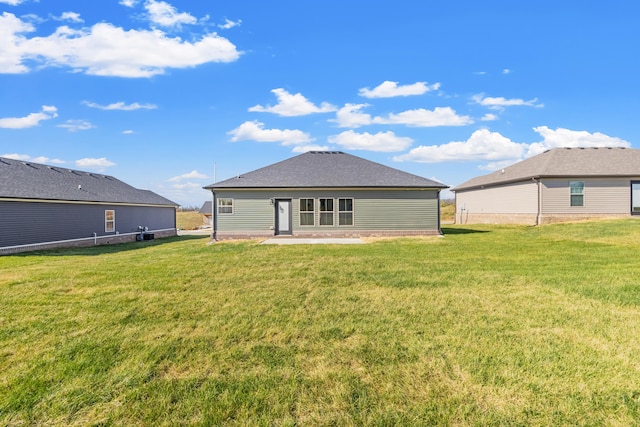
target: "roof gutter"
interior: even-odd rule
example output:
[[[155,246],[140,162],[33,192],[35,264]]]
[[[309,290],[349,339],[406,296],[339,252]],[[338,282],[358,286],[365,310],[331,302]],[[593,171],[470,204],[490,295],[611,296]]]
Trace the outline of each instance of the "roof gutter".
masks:
[[[179,204],[156,204],[146,203],[124,202],[94,201],[72,200],[43,199],[29,198],[5,197],[0,197],[0,201],[13,202],[41,203],[58,204],[69,204],[92,205],[124,206],[147,207],[169,207],[178,208]]]

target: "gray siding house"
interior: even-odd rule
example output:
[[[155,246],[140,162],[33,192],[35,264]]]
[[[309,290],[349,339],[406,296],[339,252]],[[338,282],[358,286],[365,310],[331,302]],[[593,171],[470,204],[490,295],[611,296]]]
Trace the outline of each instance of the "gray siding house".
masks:
[[[334,151],[311,151],[251,172],[204,187],[212,192],[213,214],[213,226],[212,239],[217,240],[232,238],[263,238],[277,236],[313,237],[408,235],[427,235],[440,234],[439,195],[441,190],[448,187],[441,183],[392,168],[345,153]]]
[[[625,148],[556,148],[492,173],[474,178],[452,189],[455,193],[457,223],[506,223],[536,225],[547,223],[585,219],[640,215],[640,150]]]
[[[137,189],[111,176],[4,158],[0,158],[0,254],[14,253],[45,248],[115,243],[176,235],[176,204],[150,191]]]

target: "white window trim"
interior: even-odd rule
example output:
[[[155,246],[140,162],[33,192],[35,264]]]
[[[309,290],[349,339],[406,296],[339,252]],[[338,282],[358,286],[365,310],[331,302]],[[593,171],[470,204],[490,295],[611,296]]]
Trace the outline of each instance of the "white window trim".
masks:
[[[235,211],[235,200],[232,198],[222,197],[217,199],[217,206],[216,211],[218,215],[233,215]],[[230,200],[232,204],[228,205],[222,205],[219,203],[223,200]],[[220,208],[224,208],[222,207],[228,208],[226,207],[231,207],[231,212],[220,212]]]
[[[315,212],[316,206],[316,200],[312,197],[303,197],[298,199],[299,216],[298,219],[301,228],[302,227],[315,227],[316,225],[316,216]],[[304,210],[306,211],[301,210],[302,202],[302,200],[312,200],[313,202],[313,210],[309,211]],[[303,225],[301,219],[301,215],[304,214],[308,214],[311,213],[313,219],[313,223],[310,225],[307,224]]]
[[[583,208],[586,206],[585,189],[586,188],[585,181],[579,180],[571,180],[573,181],[569,181],[569,207],[572,208]],[[575,194],[571,192],[572,187],[571,184],[573,183],[582,183],[582,192],[578,194],[579,193],[575,193]],[[572,205],[571,202],[572,196],[580,196],[578,195],[582,196],[582,204],[580,205]]]
[[[342,227],[354,227],[355,225],[355,198],[353,197],[340,197],[338,198],[337,209],[338,221],[337,226]],[[340,224],[340,214],[343,213],[351,213],[351,220],[352,218],[351,224]],[[349,211],[340,211],[340,200],[351,200],[351,210]]]
[[[115,210],[111,209],[107,209],[109,210],[105,210],[104,218],[105,220],[105,233],[109,233],[117,231],[116,230],[116,221]],[[114,219],[108,220],[107,217],[109,212],[113,213],[112,214],[112,218]],[[111,224],[111,229],[109,229],[109,224]]]
[[[318,198],[318,226],[321,227],[335,227],[335,215],[336,211],[335,206],[335,198],[327,197],[322,197]],[[323,211],[319,209],[321,209],[321,205],[320,200],[332,200],[333,207],[333,211]],[[321,220],[322,214],[329,214],[327,213],[331,213],[332,224],[321,224]]]

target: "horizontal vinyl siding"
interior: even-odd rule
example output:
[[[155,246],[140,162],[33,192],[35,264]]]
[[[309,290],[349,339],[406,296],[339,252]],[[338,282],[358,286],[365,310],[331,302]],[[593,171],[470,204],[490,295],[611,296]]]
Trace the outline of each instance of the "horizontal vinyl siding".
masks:
[[[266,194],[257,192],[216,192],[218,198],[233,198],[233,214],[217,214],[217,205],[215,215],[217,222],[217,229],[221,231],[236,232],[253,232],[268,231],[272,229],[275,215],[274,208],[269,199],[275,197],[272,195],[267,196]]]
[[[216,191],[216,198],[234,198],[234,214],[218,214],[217,223],[217,230],[221,232],[258,232],[273,231],[275,216],[274,207],[268,199],[292,199],[292,224],[293,232],[332,231],[418,230],[438,231],[438,192],[434,190],[415,191],[403,190],[367,191],[363,190],[316,190],[314,191]],[[334,198],[334,226],[319,226],[318,198]],[[300,226],[299,205],[299,198],[313,198],[315,202],[315,226]],[[353,206],[354,226],[338,226],[338,202],[339,198],[353,198]]]
[[[628,178],[570,179],[543,179],[543,214],[547,215],[554,214],[630,214],[631,199],[630,181],[635,180],[640,180],[639,178]],[[570,192],[569,181],[584,181],[584,206],[570,206]]]
[[[459,213],[463,210],[469,214],[537,214],[538,208],[538,194],[537,183],[533,181],[510,184],[487,188],[462,191],[456,191],[456,212]]]
[[[175,228],[175,209],[171,207],[144,207],[109,205],[96,205],[0,201],[0,247],[13,246],[93,237],[95,232],[98,236],[108,236],[116,233],[105,233],[105,210],[114,210],[116,231],[120,233],[138,232],[138,226],[146,226],[150,231]]]
[[[405,191],[399,192],[362,193],[354,200],[354,211],[355,221],[354,228],[358,230],[422,230],[426,231],[438,229],[438,202],[437,191]]]

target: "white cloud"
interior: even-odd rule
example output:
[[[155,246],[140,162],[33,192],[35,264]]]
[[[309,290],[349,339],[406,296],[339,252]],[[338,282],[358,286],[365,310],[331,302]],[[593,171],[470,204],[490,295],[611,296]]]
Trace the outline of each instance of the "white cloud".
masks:
[[[132,130],[125,130],[121,132],[123,135],[130,135],[136,133]]]
[[[543,152],[551,148],[564,147],[574,148],[579,147],[631,147],[631,143],[620,138],[609,136],[600,132],[590,133],[586,131],[577,131],[561,128],[553,130],[546,126],[539,126],[532,129],[543,137],[543,141],[530,144],[526,156],[529,157]]]
[[[494,121],[498,119],[498,116],[494,114],[488,113],[481,118],[481,121]]]
[[[109,167],[117,165],[110,161],[103,157],[104,158],[86,158],[80,159],[75,161],[76,166],[79,168],[93,169],[94,170],[101,171]]]
[[[408,85],[398,85],[398,82],[389,81],[385,81],[373,89],[365,88],[361,88],[359,91],[360,96],[368,98],[386,98],[402,96],[422,95],[423,94],[430,91],[439,89],[440,83],[429,85],[425,82],[418,82]]]
[[[156,109],[158,105],[150,104],[141,104],[137,102],[128,105],[123,102],[118,102],[106,105],[102,105],[92,102],[87,101],[83,101],[83,104],[91,108],[95,108],[105,110],[114,110],[131,111],[141,109]]]
[[[11,154],[4,154],[1,156],[0,157],[3,157],[15,160],[26,161],[33,159],[31,157],[31,156],[24,154],[13,153]]]
[[[257,121],[247,121],[235,129],[227,133],[232,136],[231,141],[234,142],[249,140],[260,142],[279,142],[283,145],[302,145],[314,141],[307,133],[298,130],[282,129],[264,129],[264,124]]]
[[[16,6],[20,4],[26,0],[0,0],[0,4],[4,3],[12,6]]]
[[[203,179],[208,178],[207,175],[200,173],[196,170],[191,171],[191,172],[171,178],[167,181],[172,182],[179,182],[185,179]]]
[[[507,68],[506,68],[502,70],[502,74],[510,74],[511,72],[511,70]]]
[[[0,155],[0,157],[3,157],[16,160],[24,161],[28,161],[36,163],[51,164],[63,164],[66,162],[57,158],[52,159],[45,156],[32,157],[32,156],[24,154],[13,153],[9,154],[4,154]]]
[[[401,124],[414,127],[458,126],[468,125],[474,123],[470,116],[458,116],[452,108],[448,107],[437,107],[432,111],[424,109],[409,110],[396,114],[390,114],[386,117],[375,117],[372,122],[379,124]]]
[[[190,42],[177,37],[168,37],[166,33],[157,29],[151,30],[126,30],[108,23],[98,23],[89,28],[75,30],[65,26],[58,27],[54,33],[48,36],[27,38],[24,34],[35,31],[35,27],[6,12],[0,18],[0,73],[24,73],[30,71],[27,63],[37,67],[43,66],[56,67],[70,67],[76,72],[83,72],[91,75],[139,78],[163,74],[167,68],[186,68],[212,62],[231,62],[237,60],[241,54],[229,40],[214,33],[206,34],[196,41]]]
[[[508,159],[510,160],[505,160],[487,163],[487,164],[478,166],[478,169],[483,170],[490,171],[494,171],[502,169],[511,165],[515,163],[521,159]]]
[[[357,128],[363,126],[370,125],[372,122],[372,118],[370,114],[359,112],[364,108],[369,106],[369,104],[354,104],[348,103],[337,111],[335,120],[329,120],[332,121],[337,122],[338,126],[342,128]]]
[[[133,7],[137,4],[137,0],[122,0],[118,3],[121,5],[128,7]]]
[[[415,147],[406,154],[394,157],[394,161],[411,161],[429,163],[452,161],[489,161],[489,163],[478,167],[484,170],[497,170],[524,159],[541,153],[549,149],[561,147],[632,147],[629,142],[619,138],[609,136],[599,132],[576,131],[560,128],[553,130],[544,125],[532,129],[543,137],[543,141],[531,143],[516,143],[498,133],[483,129],[475,131],[468,140],[459,142],[451,142],[440,145]]]
[[[36,31],[32,24],[22,21],[14,15],[5,11],[0,17],[0,73],[23,73],[28,71],[28,67],[22,64],[23,52],[20,44],[24,39],[20,34],[28,33]]]
[[[292,152],[297,153],[303,153],[311,151],[325,151],[329,150],[329,146],[311,145],[303,145],[301,146],[297,146],[292,149]]]
[[[67,122],[63,124],[56,126],[58,127],[67,129],[70,132],[74,132],[92,129],[96,127],[89,122],[84,120],[67,120]]]
[[[243,20],[232,21],[226,18],[225,19],[225,24],[218,25],[219,28],[224,29],[230,29],[237,26],[241,25],[242,21]]]
[[[184,183],[180,183],[171,185],[171,189],[172,188],[176,190],[187,190],[187,191],[196,189],[201,190],[202,188],[202,184],[200,183],[188,182]]]
[[[79,14],[74,12],[63,12],[60,17],[53,17],[54,20],[61,21],[67,21],[75,23],[81,23],[85,21],[81,19]]]
[[[402,137],[396,136],[392,131],[383,132],[379,132],[375,134],[371,134],[367,132],[363,133],[359,133],[349,130],[333,136],[329,137],[329,142],[339,145],[347,149],[354,150],[364,150],[380,152],[395,152],[405,150],[413,143],[413,139],[406,137]]]
[[[479,105],[485,106],[491,109],[500,110],[505,107],[516,106],[529,106],[533,107],[540,108],[545,105],[538,102],[537,98],[527,101],[520,99],[515,98],[513,99],[507,99],[503,97],[486,97],[485,98],[483,94],[473,95],[472,100]]]
[[[185,12],[180,13],[171,5],[163,1],[147,0],[144,5],[149,15],[150,20],[155,24],[166,27],[170,27],[179,26],[183,24],[193,24],[197,23],[197,19],[191,15]]]
[[[45,120],[49,120],[57,117],[57,108],[54,106],[42,106],[42,110],[37,113],[32,113],[24,117],[14,118],[0,118],[0,128],[13,129],[23,129],[38,126],[41,121]]]
[[[426,163],[430,163],[450,161],[476,161],[480,160],[495,161],[510,160],[514,161],[522,158],[528,145],[514,142],[509,139],[496,132],[491,132],[486,129],[481,129],[474,132],[467,141],[451,142],[442,145],[426,146],[420,146],[413,149],[406,154],[394,157],[394,161],[412,161]]]
[[[385,117],[381,116],[372,117],[370,114],[360,112],[362,109],[369,106],[369,104],[347,104],[336,112],[336,119],[330,121],[336,122],[339,127],[357,128],[363,126],[374,124],[391,124],[404,125],[412,127],[464,126],[473,123],[473,119],[468,116],[459,116],[451,107],[437,107],[432,111],[424,109],[409,110],[396,114],[391,113]]]
[[[249,108],[249,112],[267,112],[289,117],[294,116],[301,116],[316,113],[324,113],[336,111],[336,107],[323,101],[319,107],[315,105],[308,100],[300,93],[292,94],[281,88],[277,88],[270,91],[275,94],[278,99],[278,103],[274,106],[264,106],[258,105]]]

